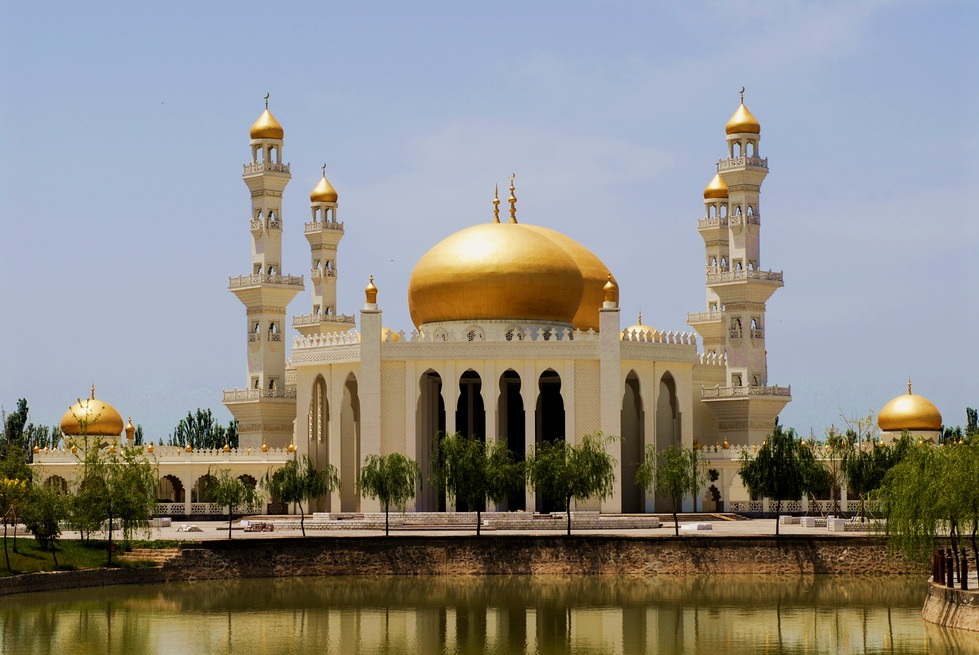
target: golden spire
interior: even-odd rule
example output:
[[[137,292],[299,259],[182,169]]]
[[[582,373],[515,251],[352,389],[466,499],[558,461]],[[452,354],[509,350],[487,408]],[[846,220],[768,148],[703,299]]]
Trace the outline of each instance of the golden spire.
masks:
[[[638,319],[637,323],[638,325],[642,325],[642,313],[641,310],[638,314]]]
[[[499,207],[500,201],[498,195],[498,183],[495,187],[494,196],[492,203],[494,206],[493,212],[494,216],[494,223],[500,223],[499,216]]]
[[[325,177],[325,171],[327,167],[327,165],[325,162],[322,166],[322,177],[326,178]]]
[[[369,284],[365,288],[366,302],[370,304],[376,304],[378,289],[374,284],[374,280],[373,275],[370,275]]]
[[[510,179],[510,185],[509,189],[510,193],[508,200],[510,204],[510,218],[509,222],[515,224],[517,223],[516,216],[516,205],[517,199],[514,194],[515,188],[514,183],[515,173],[512,173]]]
[[[912,393],[912,386],[911,379],[909,376],[907,385],[908,391],[908,395],[911,395]]]
[[[604,298],[605,302],[617,302],[617,286],[612,279],[612,274],[608,271],[607,281],[603,288],[604,292]]]
[[[265,106],[266,110],[268,109],[268,105],[270,96],[270,94],[271,93],[267,92],[264,97],[265,101]]]
[[[132,441],[134,438],[135,428],[132,422],[132,418],[133,417],[129,416],[128,421],[124,429],[128,441]]]
[[[95,398],[95,386],[93,381],[91,388],[91,399],[94,400]]]
[[[745,88],[743,85],[740,90],[740,103],[744,105],[744,98]]]

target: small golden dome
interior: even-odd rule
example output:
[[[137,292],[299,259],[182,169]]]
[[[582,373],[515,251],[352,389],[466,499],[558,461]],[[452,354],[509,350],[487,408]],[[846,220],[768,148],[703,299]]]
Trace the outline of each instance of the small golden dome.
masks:
[[[729,195],[727,184],[719,174],[715,174],[715,175],[710,182],[705,188],[703,193],[704,199],[727,199]]]
[[[607,280],[603,288],[604,302],[618,302],[618,287],[610,271],[607,275]]]
[[[36,444],[33,448],[33,452],[34,454],[38,454],[41,452],[40,449]]]
[[[222,449],[224,453],[229,453],[231,450],[230,446],[228,442],[226,442]]]
[[[268,452],[269,448],[267,444],[263,440],[263,443],[261,447],[261,451],[264,452]]]
[[[266,107],[264,111],[260,116],[253,124],[250,129],[250,135],[251,139],[273,139],[282,140],[284,137],[284,131],[281,125]]]
[[[74,444],[73,443],[70,450],[72,454],[76,454],[78,451],[78,449],[76,445]]]
[[[908,393],[896,397],[887,403],[881,410],[878,416],[878,424],[881,430],[886,432],[915,431],[937,431],[941,429],[942,419],[940,412],[928,399],[911,393],[911,385],[909,380],[908,387]]]
[[[336,203],[338,199],[338,193],[327,179],[324,174],[322,178],[310,194],[310,203]]]
[[[147,452],[152,453],[154,452],[154,445],[152,441],[151,441],[147,448]]]
[[[372,304],[376,304],[377,300],[378,288],[374,284],[374,280],[373,275],[370,275],[369,284],[365,288],[365,298],[367,303]]]
[[[760,124],[742,102],[725,126],[726,134],[749,133],[760,134]]]
[[[382,327],[381,332],[381,342],[397,342],[401,340],[400,335],[396,332],[386,327]]]
[[[61,419],[60,426],[63,433],[67,435],[118,436],[124,431],[124,422],[116,408],[94,397],[95,390],[93,385],[90,398],[81,400],[70,407]]]
[[[185,448],[185,452],[189,452],[188,453],[192,452],[192,447],[189,441],[186,444]]]
[[[293,453],[296,451],[296,447],[294,443],[290,443],[287,448],[287,452],[289,453]]]
[[[635,333],[644,334],[648,340],[657,336],[661,333],[654,328],[643,324],[642,319],[642,315],[641,311],[638,315],[638,320],[637,324],[629,327],[624,330],[623,339],[627,335],[631,336]]]
[[[131,416],[130,416],[124,430],[126,434],[126,438],[131,441],[134,437],[135,429],[134,425],[132,424],[132,420]]]
[[[413,271],[409,283],[409,310],[415,326],[441,321],[471,321],[484,319],[541,321],[572,324],[582,300],[584,281],[578,265],[565,249],[539,231],[522,224],[494,222],[472,226],[447,237],[424,254]]]
[[[597,332],[600,328],[599,315],[604,299],[604,287],[608,279],[609,269],[597,256],[577,241],[557,231],[540,226],[523,224],[525,228],[532,230],[550,239],[563,249],[577,264],[583,280],[583,288],[582,297],[572,322],[576,328],[587,331],[591,329]],[[617,283],[615,301],[618,302]]]

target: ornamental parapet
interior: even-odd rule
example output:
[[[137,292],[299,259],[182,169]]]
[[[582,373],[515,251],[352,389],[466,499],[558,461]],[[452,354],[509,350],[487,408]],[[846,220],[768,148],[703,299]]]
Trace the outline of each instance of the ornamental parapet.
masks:
[[[698,219],[698,230],[713,229],[727,226],[729,221],[729,217],[714,216],[705,218]]]
[[[768,396],[791,397],[791,386],[731,386],[729,387],[710,387],[702,388],[702,399],[716,399],[732,398]]]
[[[253,274],[233,277],[229,277],[229,289],[241,288],[269,284],[284,286],[303,286],[303,276],[293,276],[262,274]]]
[[[768,169],[768,162],[767,158],[746,157],[735,157],[719,160],[717,164],[717,170],[722,171],[735,168],[746,167],[750,167]]]
[[[243,165],[245,175],[269,172],[290,174],[290,165],[288,164],[273,163],[269,162],[260,162],[256,163],[249,163]]]
[[[343,232],[344,230],[344,222],[324,221],[314,221],[305,223],[305,233],[317,232],[323,230],[333,230]]]
[[[732,226],[738,226],[743,224],[754,225],[760,225],[760,215],[756,214],[736,214],[729,217],[729,224]]]
[[[770,282],[774,282],[779,284],[783,283],[783,272],[751,270],[735,271],[708,272],[707,277],[707,284],[712,284],[736,282],[750,280],[756,280]]]
[[[226,452],[222,448],[210,449],[193,449],[188,452],[185,446],[178,446],[144,443],[140,447],[147,458],[156,463],[162,464],[199,462],[205,464],[219,464],[223,462],[251,462],[264,463],[283,462],[294,457],[286,448],[269,448],[265,452],[259,447],[232,449]],[[69,446],[42,451],[33,455],[33,465],[65,464],[72,465],[82,464],[85,458],[85,448],[79,445],[74,453]]]
[[[714,322],[723,320],[724,316],[723,312],[714,310],[716,311],[697,312],[687,313],[687,324],[706,322]]]
[[[355,317],[351,315],[314,314],[303,315],[293,316],[293,326],[300,326],[324,324],[346,324],[355,325]]]
[[[296,390],[276,389],[233,389],[233,390],[223,390],[223,403],[252,401],[262,399],[296,399],[297,395]]]

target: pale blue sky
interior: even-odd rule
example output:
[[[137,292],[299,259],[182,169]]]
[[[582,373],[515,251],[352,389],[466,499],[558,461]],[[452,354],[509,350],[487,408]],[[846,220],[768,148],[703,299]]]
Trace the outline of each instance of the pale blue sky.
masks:
[[[966,1],[726,2],[322,2],[12,3],[0,22],[0,193],[1,402],[8,410],[27,396],[35,422],[54,423],[94,379],[101,397],[146,426],[148,439],[161,440],[188,409],[211,406],[225,420],[220,390],[245,384],[244,308],[226,289],[228,276],[249,271],[249,195],[239,176],[248,154],[248,129],[271,91],[271,108],[286,130],[284,152],[294,177],[286,191],[283,272],[308,276],[308,247],[302,235],[310,190],[326,160],[347,229],[339,255],[339,311],[357,313],[368,274],[375,274],[387,327],[410,330],[405,293],[412,266],[429,247],[451,232],[489,219],[492,186],[517,172],[520,219],[563,231],[591,248],[614,270],[621,284],[625,325],[642,309],[646,323],[667,330],[685,330],[685,312],[704,309],[703,244],[695,225],[703,210],[701,193],[725,147],[723,127],[744,84],[747,104],[763,125],[761,151],[771,162],[762,197],[762,267],[785,271],[786,285],[768,303],[769,382],[792,385],[794,400],[782,413],[783,423],[819,433],[844,414],[874,411],[903,390],[908,375],[952,425],[963,423],[965,405],[979,406],[976,180],[979,176],[978,4]],[[289,306],[289,315],[309,312],[308,290]]]

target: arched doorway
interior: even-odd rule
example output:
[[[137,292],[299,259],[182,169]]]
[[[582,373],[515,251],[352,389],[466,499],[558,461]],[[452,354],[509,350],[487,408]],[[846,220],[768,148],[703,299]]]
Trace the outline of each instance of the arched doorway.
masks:
[[[313,384],[309,411],[308,452],[311,459],[317,469],[324,469],[330,464],[329,455],[329,431],[330,411],[326,381],[322,375],[318,375]],[[310,501],[310,511],[330,511],[330,500],[328,496]]]
[[[420,392],[416,414],[416,449],[415,458],[421,468],[423,480],[419,481],[416,491],[416,511],[439,511],[441,505],[444,510],[444,503],[435,486],[431,484],[432,458],[435,448],[435,440],[438,433],[444,432],[446,425],[445,403],[442,394],[442,380],[439,374],[431,369],[421,375],[419,382]]]
[[[659,391],[656,409],[656,447],[658,452],[681,443],[679,425],[680,419],[675,381],[671,373],[667,372],[660,378]],[[673,508],[673,501],[665,492],[657,491],[655,495],[655,508],[657,512],[671,512]]]
[[[519,376],[513,369],[508,369],[501,376],[499,385],[500,391],[498,402],[498,438],[512,452],[515,459],[519,461],[524,461],[526,457],[526,429],[524,405],[523,398],[520,392],[521,388],[521,381]],[[526,496],[523,488],[515,491],[505,503],[503,509],[510,511],[524,510],[526,506]]]
[[[217,479],[211,474],[205,474],[199,478],[194,485],[192,492],[191,503],[205,503],[210,502],[209,497],[210,491],[217,482]]]
[[[628,513],[636,513],[644,511],[644,491],[635,481],[636,473],[644,458],[644,414],[640,383],[636,372],[631,370],[626,379],[621,414],[621,471],[622,511]]]
[[[68,485],[66,480],[62,477],[58,475],[52,475],[45,480],[44,485],[47,488],[55,490],[58,495],[67,495],[68,491]]]
[[[171,503],[181,503],[185,502],[185,490],[182,481],[174,475],[165,475],[160,479],[157,497],[158,502]]]
[[[340,460],[339,475],[341,484],[340,491],[340,512],[359,512],[359,496],[357,492],[357,483],[361,459],[360,454],[360,410],[357,379],[352,372],[347,376],[344,386],[340,414]]]
[[[548,369],[541,374],[538,381],[539,391],[536,406],[535,425],[536,429],[535,442],[539,443],[543,441],[565,441],[565,412],[563,398],[561,394],[561,378],[554,370]],[[564,510],[565,506],[561,499],[554,499],[537,492],[536,503],[538,510],[545,513]]]
[[[459,395],[456,410],[456,430],[465,437],[474,437],[482,441],[486,439],[485,423],[485,410],[481,390],[482,383],[479,374],[470,369],[464,372],[459,381]]]

